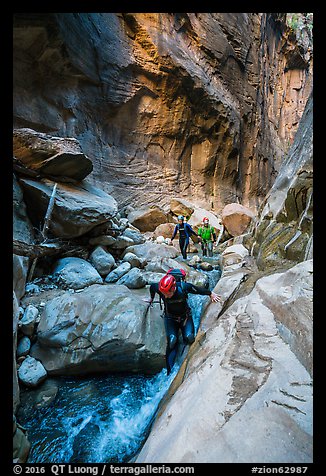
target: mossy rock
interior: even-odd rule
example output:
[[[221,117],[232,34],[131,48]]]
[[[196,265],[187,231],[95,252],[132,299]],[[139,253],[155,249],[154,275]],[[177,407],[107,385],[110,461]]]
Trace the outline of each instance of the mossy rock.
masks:
[[[261,236],[261,244],[258,251],[257,262],[259,269],[263,269],[268,267],[277,265],[278,261],[283,262],[285,257],[283,249],[292,238],[297,230],[291,225],[286,226],[282,223],[272,222],[267,234],[265,229],[266,236]],[[256,252],[258,246],[255,246],[254,252]]]
[[[288,246],[285,251],[285,257],[290,260],[292,261],[299,262],[304,260],[304,257],[307,244],[309,239],[309,235],[306,233],[301,233],[295,241]]]

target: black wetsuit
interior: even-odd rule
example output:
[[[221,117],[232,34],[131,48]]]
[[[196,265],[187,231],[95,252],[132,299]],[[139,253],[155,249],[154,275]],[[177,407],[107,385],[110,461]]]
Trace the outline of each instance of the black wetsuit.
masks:
[[[150,289],[150,295],[152,300],[154,299],[155,293],[159,294],[164,304],[164,321],[167,341],[166,356],[166,361],[168,374],[169,374],[173,365],[177,350],[176,347],[178,340],[179,329],[181,330],[184,343],[189,344],[193,343],[195,338],[195,330],[190,308],[187,302],[188,293],[204,295],[210,295],[211,291],[205,288],[196,286],[190,283],[184,282],[183,283],[177,282],[177,290],[171,298],[167,298],[160,292],[158,283],[151,284]]]
[[[198,236],[197,234],[188,223],[184,223],[180,224],[177,224],[174,230],[171,240],[172,241],[175,237],[178,231],[179,231],[179,243],[181,252],[184,259],[187,259],[187,248],[189,244],[189,239],[190,235],[193,235]]]

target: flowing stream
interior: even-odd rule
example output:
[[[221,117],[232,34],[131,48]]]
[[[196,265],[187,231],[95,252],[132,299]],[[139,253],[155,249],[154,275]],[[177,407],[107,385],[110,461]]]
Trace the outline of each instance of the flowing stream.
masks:
[[[28,438],[32,444],[27,463],[120,463],[127,462],[137,454],[146,439],[160,402],[164,396],[177,373],[181,362],[177,361],[171,373],[168,377],[165,369],[153,376],[117,374],[96,375],[82,378],[70,377],[48,378],[39,389],[21,389],[21,403],[18,413],[18,420],[22,426],[28,430]],[[189,295],[189,303],[192,309],[196,332],[199,327],[203,304],[207,302],[208,296]],[[205,272],[209,278],[209,288],[213,289],[220,277],[220,270]],[[47,395],[42,405],[40,395]]]

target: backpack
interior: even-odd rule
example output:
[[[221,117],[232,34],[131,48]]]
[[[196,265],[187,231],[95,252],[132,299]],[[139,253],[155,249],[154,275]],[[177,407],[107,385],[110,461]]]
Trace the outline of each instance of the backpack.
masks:
[[[175,277],[175,278],[177,282],[181,282],[185,281],[186,272],[182,269],[174,268],[172,268],[167,271],[167,274],[170,274]]]

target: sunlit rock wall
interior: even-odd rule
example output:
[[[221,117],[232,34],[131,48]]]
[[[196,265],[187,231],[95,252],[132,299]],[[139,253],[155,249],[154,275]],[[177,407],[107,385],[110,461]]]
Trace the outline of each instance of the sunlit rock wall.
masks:
[[[219,212],[226,203],[238,202],[256,209],[272,185],[280,165],[292,140],[311,88],[312,54],[308,46],[298,48],[296,38],[285,25],[285,14],[233,13],[76,13],[41,14],[15,14],[14,23],[14,127],[26,127],[60,136],[77,138],[87,156],[92,159],[94,168],[89,179],[114,196],[122,208],[126,205],[167,204],[173,195],[190,198],[198,204]]]

